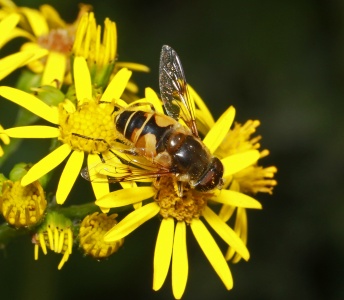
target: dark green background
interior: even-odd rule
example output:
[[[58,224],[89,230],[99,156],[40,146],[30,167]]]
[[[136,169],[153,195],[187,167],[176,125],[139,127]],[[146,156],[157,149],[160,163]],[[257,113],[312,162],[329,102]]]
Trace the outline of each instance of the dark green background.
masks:
[[[187,78],[211,108],[217,118],[230,104],[237,108],[236,120],[243,123],[248,119],[260,119],[259,133],[263,135],[262,146],[271,150],[271,155],[264,161],[265,165],[275,164],[278,168],[277,179],[279,183],[272,196],[258,195],[264,206],[264,211],[249,211],[249,248],[252,256],[248,263],[242,262],[231,267],[234,279],[234,289],[228,293],[188,231],[188,249],[190,273],[184,299],[344,299],[344,227],[343,146],[344,14],[344,2],[339,0],[319,1],[304,0],[260,1],[87,1],[93,5],[99,24],[107,16],[117,22],[119,60],[141,62],[151,67],[151,74],[135,74],[134,78],[139,82],[142,88],[146,86],[158,87],[158,63],[161,46],[166,43],[175,48],[182,60]],[[33,248],[28,237],[18,238],[0,252],[0,294],[3,299],[139,299],[172,299],[170,274],[160,292],[151,291],[153,253],[159,220],[151,220],[128,237],[121,251],[106,261],[98,262],[84,257],[76,250],[61,271],[56,270],[61,256],[50,253],[46,256],[41,255],[38,262],[33,260]],[[77,1],[50,1],[67,21],[72,21],[77,12]],[[31,149],[30,159],[35,162],[46,152],[37,148],[37,141],[24,143],[26,153]],[[17,1],[18,5],[38,7],[43,1]],[[71,200],[79,196],[77,186],[71,195]],[[11,120],[8,116],[2,123],[11,127]],[[10,160],[3,171],[7,172],[10,167]],[[11,77],[1,84],[10,84]]]

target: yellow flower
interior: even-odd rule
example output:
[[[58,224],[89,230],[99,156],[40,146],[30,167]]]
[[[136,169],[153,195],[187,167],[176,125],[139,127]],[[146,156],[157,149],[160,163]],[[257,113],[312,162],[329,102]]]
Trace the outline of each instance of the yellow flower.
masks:
[[[264,168],[258,165],[259,160],[246,167],[233,173],[224,175],[225,183],[224,188],[229,188],[229,190],[250,195],[254,195],[259,192],[272,194],[272,189],[278,183],[274,178],[274,174],[278,171],[275,166]],[[251,137],[256,131],[256,129],[261,123],[257,120],[249,120],[243,125],[235,123],[234,128],[230,129],[215,152],[215,155],[221,159],[229,155],[239,155],[248,151],[257,150],[260,148],[260,144],[261,136]],[[242,207],[238,207],[224,204],[219,213],[219,217],[226,222],[236,213],[234,229],[246,245],[247,242],[247,218],[246,209]],[[198,124],[205,135],[214,125],[213,118],[205,104],[198,94],[190,87],[191,94],[199,108],[196,113]],[[239,261],[241,257],[233,248],[229,247],[226,256],[227,260],[231,259],[234,263]],[[259,159],[263,158],[269,154],[269,150],[264,150],[259,153]]]
[[[12,182],[10,179],[2,183],[2,194],[0,197],[0,211],[7,222],[17,228],[22,227],[28,227],[37,224],[43,217],[47,204],[42,186],[36,181],[27,186],[23,187],[19,181]]]
[[[27,126],[10,128],[2,132],[13,138],[57,138],[63,144],[33,166],[23,178],[21,182],[24,186],[38,179],[56,167],[70,155],[59,182],[56,194],[56,200],[58,204],[64,203],[81,170],[85,154],[87,154],[87,163],[90,167],[101,162],[100,153],[105,159],[110,153],[110,149],[115,141],[116,135],[114,121],[114,102],[126,105],[120,98],[131,75],[131,71],[122,68],[114,77],[103,94],[94,96],[89,71],[85,59],[77,56],[74,61],[74,79],[77,102],[75,106],[68,98],[57,107],[51,107],[32,95],[13,88],[4,86],[0,87],[0,95],[5,98],[27,109],[36,115],[55,125],[56,126]],[[109,192],[109,186],[105,184],[92,182],[92,186],[97,199]]]
[[[134,71],[148,72],[149,68],[145,65],[129,62],[117,62],[117,32],[115,23],[106,18],[104,22],[104,31],[102,35],[101,31],[101,27],[97,24],[93,13],[86,13],[81,19],[76,32],[75,43],[74,41],[72,52],[74,56],[81,56],[85,58],[88,64],[94,85],[98,87],[104,87],[108,82],[110,78],[122,68],[127,68]],[[130,93],[137,93],[138,89],[136,85],[132,82],[129,82],[127,86],[126,97],[128,101],[131,97]]]
[[[68,259],[72,252],[73,242],[72,222],[71,220],[56,212],[49,212],[46,217],[43,225],[38,229],[37,233],[33,236],[32,241],[35,245],[34,252],[34,256],[35,260],[38,260],[39,248],[40,246],[45,256],[47,253],[47,248],[49,248],[56,253],[64,254],[58,266],[59,271]]]
[[[64,82],[65,77],[70,73],[70,68],[69,64],[70,52],[74,41],[76,28],[80,18],[83,14],[92,8],[88,5],[81,5],[79,15],[73,24],[68,24],[62,20],[57,11],[51,6],[46,4],[41,6],[39,10],[26,7],[17,7],[10,9],[22,16],[20,24],[22,28],[18,28],[13,32],[12,37],[24,37],[30,41],[25,43],[21,46],[21,52],[40,53],[44,53],[40,56],[30,60],[28,66],[34,73],[42,73],[41,85],[49,85],[54,84],[55,79],[58,83]],[[43,59],[38,59],[44,57]]]
[[[123,245],[124,239],[122,239],[110,242],[104,242],[103,238],[106,232],[117,224],[116,218],[117,214],[108,215],[101,213],[96,212],[91,215],[86,216],[80,224],[79,239],[80,246],[83,248],[85,254],[93,257],[97,259],[105,258],[116,252],[119,248]]]
[[[0,80],[2,79],[11,73],[16,69],[25,65],[46,55],[48,50],[43,50],[37,51],[24,51],[17,53],[12,54],[0,59]],[[1,34],[0,39],[0,50],[3,45],[16,36],[16,32],[15,28],[18,23],[20,19],[20,14],[12,13],[7,15],[4,19],[1,20],[0,25],[0,30]]]
[[[120,239],[126,236],[145,222],[159,214],[162,218],[155,249],[154,264],[153,289],[158,291],[164,283],[172,258],[172,285],[174,297],[180,300],[185,290],[188,274],[188,263],[186,243],[186,237],[187,225],[189,225],[202,250],[227,289],[231,289],[233,285],[232,277],[227,263],[218,246],[201,219],[202,217],[226,243],[248,261],[249,253],[245,245],[232,229],[210,208],[209,203],[220,203],[239,207],[256,208],[261,208],[260,203],[248,196],[234,191],[226,190],[206,192],[198,192],[187,187],[183,191],[183,197],[179,197],[176,191],[175,177],[161,177],[153,187],[142,186],[113,192],[97,200],[95,204],[107,208],[118,207],[133,204],[154,196],[154,201],[139,208],[129,214],[105,235],[104,240],[108,242]],[[226,135],[232,123],[235,113],[234,107],[230,107],[219,119],[203,140],[209,151],[213,154]],[[226,177],[238,171],[255,162],[259,156],[258,150],[251,150],[243,153],[222,158]]]

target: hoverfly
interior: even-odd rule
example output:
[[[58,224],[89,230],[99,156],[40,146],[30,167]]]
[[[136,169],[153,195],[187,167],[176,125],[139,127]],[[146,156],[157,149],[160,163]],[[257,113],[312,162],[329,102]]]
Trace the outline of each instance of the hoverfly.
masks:
[[[196,125],[195,114],[195,108],[193,100],[190,96],[181,62],[177,54],[170,46],[164,45],[161,51],[159,71],[159,82],[161,98],[167,115],[152,111],[147,111],[128,108],[124,109],[119,109],[115,118],[115,126],[120,135],[119,140],[132,148],[128,152],[127,164],[111,164],[108,160],[97,167],[97,172],[109,175],[109,180],[118,182],[135,180],[147,177],[156,178],[163,176],[174,176],[178,186],[178,191],[182,196],[183,186],[187,185],[198,191],[205,192],[222,186],[223,166],[220,160],[212,155],[199,137]],[[84,178],[91,180],[89,171],[86,167],[81,173]],[[142,156],[149,164],[149,169],[145,168],[146,163],[142,162]],[[183,126],[178,121],[180,117],[187,126]]]

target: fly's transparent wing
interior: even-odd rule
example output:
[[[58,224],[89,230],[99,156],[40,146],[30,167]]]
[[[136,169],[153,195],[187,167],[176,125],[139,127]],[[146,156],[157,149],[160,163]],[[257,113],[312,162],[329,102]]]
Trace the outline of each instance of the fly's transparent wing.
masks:
[[[154,170],[148,170],[139,168],[133,165],[126,165],[122,163],[117,163],[113,164],[107,163],[100,163],[90,168],[86,166],[81,172],[81,176],[85,179],[89,181],[101,183],[116,182],[122,182],[133,181],[146,182],[150,178],[155,178],[163,176],[171,175],[172,173],[165,170],[160,169]]]
[[[85,179],[92,182],[119,182],[136,181],[143,182],[150,181],[149,179],[155,178],[163,176],[172,175],[169,169],[165,168],[158,164],[150,161],[139,155],[133,150],[129,151],[123,149],[115,150],[111,156],[105,158],[103,162],[83,168],[80,175]]]
[[[190,96],[183,68],[180,60],[177,54],[170,46],[164,45],[161,51],[159,71],[159,82],[161,98],[163,102],[166,111],[169,116],[177,120],[181,118],[190,129],[194,135],[198,137],[198,133],[195,120],[195,105],[192,98]]]

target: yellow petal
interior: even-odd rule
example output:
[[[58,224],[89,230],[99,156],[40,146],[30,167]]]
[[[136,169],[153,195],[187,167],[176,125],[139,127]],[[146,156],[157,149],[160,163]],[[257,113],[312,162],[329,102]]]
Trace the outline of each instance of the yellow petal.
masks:
[[[30,25],[36,37],[41,37],[39,36],[45,35],[49,33],[49,28],[47,23],[43,15],[38,11],[33,9],[22,7],[21,10],[27,18]]]
[[[68,155],[71,151],[70,145],[64,144],[63,145],[56,149],[52,152],[46,156],[34,165],[22,179],[21,183],[24,187],[25,186],[40,178],[44,175],[46,174],[60,164]]]
[[[227,222],[231,217],[236,209],[236,207],[227,205],[222,205],[222,206],[219,212],[218,216],[225,222]]]
[[[215,151],[222,142],[225,137],[227,134],[233,122],[235,115],[235,111],[234,107],[230,106],[222,115],[210,130],[205,137],[203,141],[206,146],[207,146],[211,153],[214,153]]]
[[[39,99],[34,96],[30,94],[14,88],[4,86],[0,86],[0,95],[5,98],[27,109],[38,116],[54,124],[58,124],[59,119],[57,110],[56,110],[49,106]]]
[[[201,112],[204,119],[209,128],[213,127],[215,123],[213,118],[208,108],[202,99],[193,88],[189,85],[188,84],[189,91],[191,96]]]
[[[248,250],[246,246],[236,233],[215,213],[208,207],[205,207],[204,211],[203,212],[203,216],[209,224],[219,235],[223,240],[237,252],[246,260],[248,260],[250,256]]]
[[[51,85],[55,86],[54,81],[57,81],[58,83],[62,83],[64,79],[65,72],[66,66],[66,55],[63,54],[55,51],[50,51],[48,55],[47,60],[43,74],[42,79],[41,85]]]
[[[246,209],[244,208],[238,208],[237,213],[236,219],[234,227],[234,230],[244,243],[245,244],[247,244],[247,216]],[[242,257],[237,253],[236,254],[235,250],[231,247],[230,246],[225,256],[225,258],[228,262],[231,258],[232,260],[232,263],[236,263],[240,261]],[[234,256],[233,260],[232,258]]]
[[[36,40],[36,37],[27,31],[16,27],[9,33],[5,42],[7,42],[18,37],[21,37],[29,40],[33,42],[37,41]]]
[[[111,102],[113,100],[117,101],[121,96],[122,95],[131,76],[132,72],[125,68],[123,68],[115,75],[107,87],[103,94],[101,98],[101,101]]]
[[[210,126],[208,125],[208,121],[205,118],[202,111],[198,109],[197,108],[195,112],[196,118],[197,128],[199,132],[205,135],[209,132],[209,129],[214,125]]]
[[[212,198],[212,200],[220,203],[232,206],[248,208],[257,209],[262,209],[262,206],[260,202],[249,196],[242,193],[230,190],[222,190],[220,191],[216,192],[216,196]]]
[[[20,19],[20,16],[17,14],[13,13],[3,19],[0,23],[0,33],[1,31],[0,40],[0,49],[7,40],[8,35],[11,33],[12,29],[16,26]]]
[[[30,62],[36,61],[43,57],[48,55],[49,51],[47,49],[39,48],[37,49],[33,52],[33,56],[24,64],[32,63]],[[25,64],[20,65],[22,66]],[[24,50],[23,52],[25,52]]]
[[[250,150],[245,152],[231,155],[227,157],[222,159],[221,161],[224,166],[224,173],[223,177],[227,177],[236,173],[249,166],[253,164],[258,160],[260,156],[259,151],[255,150]]]
[[[113,164],[122,163],[120,159],[112,152],[111,151],[107,151],[103,153],[102,154],[103,158],[106,162],[110,162],[111,160],[111,164]],[[123,189],[128,188],[132,188],[137,187],[137,186],[136,182],[132,181],[121,181],[123,182],[119,182],[119,183]],[[94,166],[97,164],[93,163],[95,164],[89,164],[90,167]],[[133,204],[135,205],[135,209],[136,208],[142,207],[140,206],[136,207],[137,205],[138,204]],[[96,199],[98,199],[104,195],[100,195],[102,196],[96,197]],[[95,169],[96,171],[96,168],[92,168]],[[100,174],[97,175],[100,176]],[[90,169],[89,170],[90,172]]]
[[[145,222],[152,218],[160,212],[160,208],[154,201],[132,212],[128,215],[115,226],[105,234],[104,239],[105,242],[109,242],[119,240],[126,236]]]
[[[18,138],[55,138],[59,136],[60,132],[58,128],[47,126],[34,125],[32,126],[26,126],[11,128],[4,130],[4,134],[5,132],[9,137]]]
[[[144,72],[148,72],[150,71],[149,67],[145,66],[146,65],[130,62],[116,62],[116,68],[127,68],[134,71]]]
[[[173,218],[162,219],[157,239],[154,255],[154,261],[153,286],[153,290],[157,291],[161,288],[166,278],[170,264],[171,259],[173,242],[174,232],[174,222]]]
[[[233,286],[233,281],[232,276],[226,261],[221,251],[215,241],[212,237],[208,230],[202,222],[198,219],[193,219],[190,225],[194,235],[201,248],[211,264],[214,269],[223,282],[225,286],[229,291]]]
[[[118,207],[129,205],[148,199],[155,195],[156,191],[153,187],[136,187],[132,188],[128,188],[120,190],[117,190],[106,195],[101,198],[96,200],[95,204],[101,207],[109,208]]]
[[[38,44],[35,42],[28,42],[24,43],[21,47],[21,51],[23,52],[28,51],[34,52],[40,49],[42,49],[42,47]]]
[[[42,59],[41,61],[35,54],[34,58],[36,59],[31,58],[28,63],[26,63],[28,68],[33,71],[33,72],[38,74],[43,73],[45,66],[45,62],[44,64]],[[28,42],[26,43],[24,43],[21,48],[21,51],[30,51],[34,53],[39,53],[42,51],[46,51],[44,55],[46,56],[49,52],[47,49],[44,49],[37,44],[36,43]]]
[[[174,242],[173,246],[172,263],[172,284],[173,294],[176,299],[180,299],[184,293],[187,281],[188,275],[188,262],[186,242],[186,225],[184,221],[180,222],[177,222],[175,232]]]
[[[79,104],[82,104],[86,98],[87,101],[92,99],[92,87],[91,78],[87,64],[87,63],[84,57],[75,57],[74,62],[74,78],[76,94]]]
[[[33,55],[33,53],[25,52],[20,52],[7,56],[0,60],[0,80],[2,79],[11,73],[16,69],[20,67],[24,64],[29,61],[29,60]]]
[[[47,4],[44,4],[40,6],[40,10],[45,18],[55,25],[57,27],[61,28],[65,28],[66,26],[66,24],[61,18],[57,11],[51,6]]]
[[[164,113],[161,100],[158,97],[158,96],[153,89],[149,88],[146,88],[145,91],[145,100],[153,104],[154,107],[157,112],[164,114]]]
[[[96,199],[98,199],[108,194],[109,194],[110,191],[109,184],[105,182],[95,182],[91,181],[91,183]],[[98,154],[89,154],[87,158],[87,165],[90,166],[94,166],[97,164],[102,162]]]
[[[0,60],[0,79],[4,78],[5,77],[16,69],[21,67],[32,62],[33,61],[38,59],[44,56],[48,53],[48,51],[44,49],[39,49],[38,51],[34,52],[28,51],[24,51],[9,55]]]
[[[56,200],[57,204],[62,204],[64,203],[74,184],[80,172],[84,158],[84,152],[80,151],[73,151],[67,162],[63,171],[61,175],[56,194]]]

